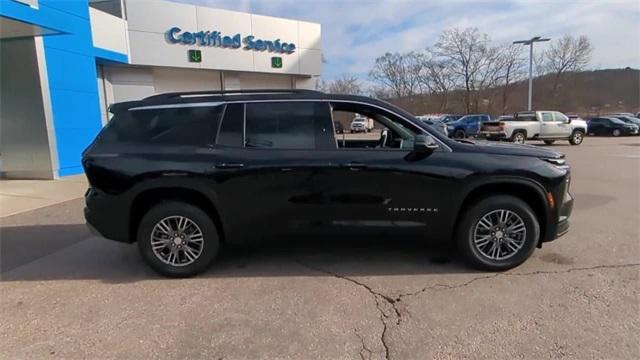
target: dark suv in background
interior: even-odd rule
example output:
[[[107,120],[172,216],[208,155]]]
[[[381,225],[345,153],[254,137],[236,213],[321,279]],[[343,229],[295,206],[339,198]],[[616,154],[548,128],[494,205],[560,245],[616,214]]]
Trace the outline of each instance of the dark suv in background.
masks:
[[[90,227],[106,238],[126,242],[137,242],[144,259],[157,271],[168,276],[191,276],[206,269],[224,243],[236,243],[285,234],[316,233],[414,235],[433,241],[455,241],[462,254],[474,266],[492,270],[505,270],[523,263],[541,243],[552,240],[568,231],[573,201],[569,193],[570,174],[563,155],[547,149],[508,144],[478,144],[465,140],[455,141],[398,107],[382,101],[360,96],[335,95],[303,90],[258,90],[230,92],[169,93],[111,106],[112,119],[83,154],[83,163],[90,185],[86,195],[85,217]],[[336,135],[333,119],[346,114],[363,114],[377,123],[376,131],[367,136]]]

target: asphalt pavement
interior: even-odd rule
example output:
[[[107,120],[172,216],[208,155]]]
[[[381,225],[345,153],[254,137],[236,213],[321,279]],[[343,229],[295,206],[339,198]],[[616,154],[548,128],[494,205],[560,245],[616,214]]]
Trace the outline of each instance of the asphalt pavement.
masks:
[[[454,256],[423,243],[422,239],[292,239],[226,251],[204,275],[189,279],[164,279],[144,266],[135,245],[120,244],[91,235],[84,225],[81,198],[0,219],[0,358],[178,358],[235,359],[280,358],[303,359],[512,359],[517,358],[640,359],[640,137],[628,138],[588,138],[578,147],[561,141],[551,147],[567,154],[573,171],[571,190],[576,200],[569,234],[542,247],[522,266],[500,274],[470,270]]]

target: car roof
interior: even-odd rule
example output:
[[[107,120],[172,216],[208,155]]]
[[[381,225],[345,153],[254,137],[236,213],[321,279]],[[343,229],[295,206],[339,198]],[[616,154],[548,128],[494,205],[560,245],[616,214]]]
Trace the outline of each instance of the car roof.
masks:
[[[410,114],[404,110],[384,101],[368,97],[356,95],[331,94],[318,91],[307,90],[261,89],[259,90],[245,90],[211,91],[177,92],[157,94],[140,100],[123,102],[112,104],[109,110],[113,112],[125,109],[130,109],[136,107],[166,105],[207,103],[221,102],[264,101],[304,100],[345,101],[366,103],[379,106],[390,107],[395,111],[402,110],[403,115]]]

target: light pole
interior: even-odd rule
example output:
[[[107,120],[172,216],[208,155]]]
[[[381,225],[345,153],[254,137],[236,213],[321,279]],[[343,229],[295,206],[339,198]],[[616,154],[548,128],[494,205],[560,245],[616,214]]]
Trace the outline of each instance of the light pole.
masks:
[[[533,42],[545,42],[551,40],[548,38],[541,38],[540,35],[527,40],[514,41],[513,44],[518,44],[529,45],[530,49],[529,70],[529,78],[528,101],[528,111],[532,111],[532,77],[533,55]]]

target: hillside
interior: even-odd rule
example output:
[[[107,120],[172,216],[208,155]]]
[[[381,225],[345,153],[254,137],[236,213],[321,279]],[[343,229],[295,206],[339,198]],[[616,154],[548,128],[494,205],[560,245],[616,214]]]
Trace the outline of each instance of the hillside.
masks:
[[[533,85],[533,108],[558,110],[567,113],[576,113],[584,117],[588,117],[613,112],[640,112],[640,70],[627,68],[576,72],[564,74],[558,86],[557,96],[553,97],[553,75],[547,75],[535,78]],[[505,107],[503,102],[504,86],[490,89],[481,94],[478,109],[478,113],[488,113],[494,116],[502,114],[511,114],[517,111],[526,110],[527,102],[528,82],[524,80],[510,85]],[[443,97],[436,95],[418,95],[410,97],[388,100],[418,114],[441,113],[465,113],[462,92],[457,91],[449,94],[446,107],[443,106]]]

